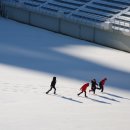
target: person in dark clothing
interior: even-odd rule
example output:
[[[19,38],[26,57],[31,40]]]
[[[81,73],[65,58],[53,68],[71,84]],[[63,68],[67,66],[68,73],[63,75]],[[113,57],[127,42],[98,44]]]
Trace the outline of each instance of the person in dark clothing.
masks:
[[[98,85],[96,81],[96,79],[92,79],[94,80],[91,80],[91,90],[89,90],[89,92],[93,91],[94,95],[97,87],[95,86]]]
[[[56,77],[53,77],[53,79],[51,83],[50,88],[46,93],[47,95],[53,88],[54,90],[54,94],[56,94],[56,86],[55,88],[56,82]]]
[[[104,90],[104,85],[107,79],[108,78],[105,78],[103,79],[99,82],[99,88],[96,88],[102,91],[101,92],[105,91]]]
[[[81,92],[77,94],[78,96],[84,92],[85,93],[85,97],[87,97],[86,92],[87,87],[89,86],[89,83],[86,83],[80,88]]]

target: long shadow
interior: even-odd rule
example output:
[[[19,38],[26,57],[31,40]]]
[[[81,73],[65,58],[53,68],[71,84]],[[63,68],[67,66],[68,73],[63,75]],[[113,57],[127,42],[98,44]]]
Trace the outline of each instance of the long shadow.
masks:
[[[103,101],[95,99],[89,97],[87,98],[95,102],[106,104],[112,104],[104,101]]]
[[[50,32],[42,30],[42,29],[35,28],[19,24],[23,27],[21,28],[17,22],[17,26],[13,23],[11,23],[15,25],[9,26],[5,29],[5,26],[0,25],[1,30],[5,31],[2,34],[0,31],[0,63],[14,66],[19,67],[26,68],[50,74],[64,76],[68,78],[76,79],[82,81],[90,80],[93,78],[97,78],[95,79],[100,80],[100,78],[104,77],[104,75],[108,78],[107,85],[108,85],[122,89],[130,90],[129,86],[130,82],[129,77],[130,77],[130,73],[110,68],[93,62],[89,60],[86,60],[60,52],[57,51],[53,48],[57,48],[64,47],[74,45],[79,45],[79,40],[68,37],[67,37]],[[97,47],[98,45],[91,44],[83,41],[80,41],[80,45],[83,45]],[[14,26],[16,26],[15,28],[14,30]],[[12,32],[13,29],[13,34]]]
[[[60,94],[53,94],[55,95],[49,94],[48,95],[60,97],[60,98],[74,102],[80,103],[84,103],[83,102],[76,100],[72,98],[67,97],[59,95]]]
[[[97,95],[96,93],[97,96],[111,101],[119,102],[121,102],[117,100],[112,98],[109,98],[105,96]]]
[[[127,98],[117,95],[110,93],[104,92],[102,93],[116,98],[117,98],[130,100],[129,98]]]
[[[75,102],[79,103],[83,103],[83,102],[70,98],[63,96],[61,96],[61,98],[69,100]]]
[[[55,96],[65,99],[71,101],[79,103],[83,103],[83,102],[76,100],[72,98],[67,97],[59,95],[55,94],[57,95],[48,94],[48,95]],[[95,99],[88,97],[85,99],[89,99],[95,102],[107,104],[112,104],[104,101],[103,101]]]
[[[104,101],[103,101],[95,99],[88,97],[85,99],[89,99],[95,102],[107,104],[112,104]],[[84,98],[86,97],[78,96]]]

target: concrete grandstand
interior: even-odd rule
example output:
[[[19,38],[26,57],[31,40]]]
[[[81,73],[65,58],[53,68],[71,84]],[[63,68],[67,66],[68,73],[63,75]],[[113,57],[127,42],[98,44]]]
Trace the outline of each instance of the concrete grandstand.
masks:
[[[78,38],[107,46],[125,51],[130,52],[130,17],[130,0],[75,0],[3,0],[5,1],[1,0],[2,14],[3,16],[8,18],[28,24],[39,27],[43,28],[56,32],[64,34]]]

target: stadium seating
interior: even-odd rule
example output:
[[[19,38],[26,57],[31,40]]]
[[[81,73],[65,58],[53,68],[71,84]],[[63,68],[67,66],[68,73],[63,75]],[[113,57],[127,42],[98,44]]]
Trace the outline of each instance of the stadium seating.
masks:
[[[56,12],[63,12],[64,14],[68,14],[73,12],[75,10],[84,5],[85,3],[91,1],[89,0],[51,0],[53,1],[48,1],[47,4],[42,6],[42,9],[47,9],[47,11],[53,11],[53,9],[58,11]]]
[[[129,52],[130,52],[130,42],[129,44],[130,36],[130,0],[0,0],[2,3],[3,10],[2,11],[2,16],[24,23],[38,27],[42,28],[59,33],[71,36],[77,38],[93,42],[99,44],[122,50]]]
[[[86,16],[86,20],[90,20],[96,22],[104,22],[108,20],[115,15],[119,13],[121,12],[119,11],[123,11],[122,10],[127,8],[127,5],[121,5],[123,4],[116,2],[118,3],[111,1],[113,0],[96,0],[98,1],[93,1],[90,3],[89,3],[85,6],[81,8],[79,8],[79,10],[73,13],[72,12],[72,16],[77,17],[78,14],[79,17],[77,18],[85,18],[81,16],[83,15]],[[90,18],[91,15],[91,20]]]
[[[90,21],[88,22],[101,23],[108,22],[112,23],[112,28],[118,30],[123,31],[127,31],[129,30],[130,14],[130,10],[129,8],[130,4],[130,0],[6,0],[6,2],[14,3],[17,4],[22,5],[23,9],[25,7],[30,9],[31,7],[33,10],[37,9],[46,13],[51,13],[57,15],[59,15],[59,11],[60,12],[65,16],[63,17],[68,19],[68,18],[76,20],[80,22],[84,21],[84,23]]]
[[[112,20],[113,25],[113,29],[116,29],[117,30],[129,32],[130,30],[130,10],[129,9],[127,10],[124,12],[123,12]]]

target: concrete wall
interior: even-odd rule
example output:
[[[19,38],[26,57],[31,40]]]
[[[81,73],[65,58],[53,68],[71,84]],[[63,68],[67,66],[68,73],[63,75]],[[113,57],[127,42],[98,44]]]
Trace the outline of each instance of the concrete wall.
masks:
[[[72,22],[70,21],[65,20],[61,20],[60,27],[60,32],[64,34],[72,36],[78,38],[80,38],[80,25]]]
[[[9,6],[6,5],[5,9],[7,14],[8,18],[35,26],[43,28],[56,32],[64,34],[77,38],[93,42],[106,46],[118,49],[125,51],[130,52],[130,36],[125,35],[120,32],[106,29],[107,30],[100,29],[93,26],[84,25],[77,22],[73,22],[62,17],[58,17],[50,15],[45,14],[41,14],[33,11],[29,11],[21,8]]]
[[[120,32],[112,31],[105,31],[100,29],[96,29],[95,32],[95,39],[96,43],[102,44],[102,45],[110,47],[117,49],[122,50],[129,52],[130,52],[130,36],[125,35]]]
[[[30,24],[36,26],[50,30],[57,32],[59,32],[59,19],[55,17],[51,16],[52,17],[45,15],[35,13],[31,13],[30,16]]]
[[[9,6],[6,6],[5,8],[6,14],[8,18],[16,20],[20,22],[27,23],[28,25],[29,21],[29,12],[25,10],[22,9]]]
[[[88,41],[95,42],[95,29],[96,28],[85,25],[81,25],[80,30],[80,38]]]

